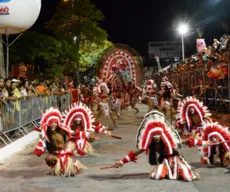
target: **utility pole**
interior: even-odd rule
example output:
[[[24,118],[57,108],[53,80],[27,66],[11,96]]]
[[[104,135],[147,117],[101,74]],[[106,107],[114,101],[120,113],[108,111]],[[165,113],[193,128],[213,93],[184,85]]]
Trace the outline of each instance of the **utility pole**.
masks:
[[[5,78],[6,78],[6,74],[5,71],[6,73],[4,58],[3,45],[2,34],[0,34],[0,77]]]

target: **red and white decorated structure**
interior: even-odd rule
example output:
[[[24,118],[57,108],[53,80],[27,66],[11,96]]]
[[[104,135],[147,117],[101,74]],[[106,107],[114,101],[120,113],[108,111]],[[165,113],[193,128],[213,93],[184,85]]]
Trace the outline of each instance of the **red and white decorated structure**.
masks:
[[[127,50],[123,49],[117,48],[108,53],[103,62],[102,66],[100,70],[99,78],[104,80],[105,81],[111,81],[115,79],[116,77],[115,72],[114,74],[113,68],[116,68],[127,73],[127,75],[129,75],[136,85],[138,81],[138,79],[137,62],[133,55]]]

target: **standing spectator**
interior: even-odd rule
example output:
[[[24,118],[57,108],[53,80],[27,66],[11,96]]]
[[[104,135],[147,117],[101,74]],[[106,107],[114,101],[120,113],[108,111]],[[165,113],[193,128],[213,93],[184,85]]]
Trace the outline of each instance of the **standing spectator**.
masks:
[[[41,94],[44,95],[46,90],[44,83],[43,81],[42,83],[38,83],[38,85],[36,87]]]
[[[27,90],[28,92],[29,81],[25,81],[23,82],[22,82],[19,88],[20,92],[21,93],[23,97],[27,97],[28,95]]]

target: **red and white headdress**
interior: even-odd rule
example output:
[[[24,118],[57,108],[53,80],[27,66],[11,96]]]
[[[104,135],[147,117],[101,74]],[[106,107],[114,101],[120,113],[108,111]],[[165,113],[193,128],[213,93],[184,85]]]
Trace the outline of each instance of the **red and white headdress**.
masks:
[[[95,121],[94,115],[93,114],[89,107],[84,104],[80,102],[76,103],[74,103],[68,108],[64,111],[62,117],[62,121],[63,125],[69,128],[70,129],[73,124],[75,120],[75,119],[80,118],[84,127],[84,129],[85,131],[94,129],[93,128],[93,124]]]
[[[226,152],[230,152],[230,148],[228,143],[230,140],[230,135],[227,127],[224,127],[217,122],[213,123],[207,123],[203,130],[203,140],[208,141],[206,140],[210,140],[214,137],[216,137],[218,141],[222,142],[221,144],[225,150]],[[211,146],[210,146],[203,148],[203,153],[207,154],[208,156],[208,158],[211,154]]]
[[[40,123],[42,130],[42,137],[46,137],[47,140],[49,141],[49,140],[46,133],[47,131],[48,126],[51,126],[52,123],[57,123],[57,126],[61,129],[65,131],[70,135],[70,132],[68,128],[66,128],[62,123],[61,125],[61,120],[62,116],[60,111],[56,108],[55,108],[52,107],[45,111],[45,112],[42,116]]]
[[[170,91],[174,91],[173,86],[169,81],[167,77],[165,75],[162,79],[161,85],[161,89],[160,94],[162,94],[167,90],[165,89],[170,89]]]
[[[99,95],[102,91],[102,87],[105,87],[106,91],[106,93],[109,93],[110,90],[107,85],[105,81],[104,83],[102,80],[99,80],[98,84],[95,86],[93,90],[94,94],[98,94],[99,92]]]
[[[211,114],[206,106],[203,105],[203,102],[201,102],[197,99],[194,97],[188,97],[178,103],[177,116],[177,121],[178,121],[182,124],[183,124],[187,123],[188,129],[189,130],[191,131],[191,121],[189,117],[189,110],[192,108],[194,108],[195,112],[198,116],[200,120],[200,121],[202,125],[203,119],[203,118],[212,116],[211,115]]]
[[[138,130],[137,135],[137,140],[136,145],[137,149],[146,150],[146,152],[148,152],[148,148],[154,136],[159,135],[160,135],[165,145],[166,145],[168,154],[172,154],[173,152],[173,148],[176,148],[178,143],[177,138],[174,136],[179,134],[175,134],[173,129],[166,124],[164,114],[163,114],[156,110],[153,110],[145,116]]]
[[[157,87],[157,86],[154,80],[151,79],[147,81],[147,90],[148,88],[149,87],[156,89]]]

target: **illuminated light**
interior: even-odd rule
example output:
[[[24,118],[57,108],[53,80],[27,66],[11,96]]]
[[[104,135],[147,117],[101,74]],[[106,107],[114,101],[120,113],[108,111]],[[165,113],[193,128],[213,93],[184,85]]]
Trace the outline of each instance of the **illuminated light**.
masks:
[[[178,28],[178,32],[182,35],[186,34],[188,31],[189,30],[188,25],[184,24],[180,24]]]

